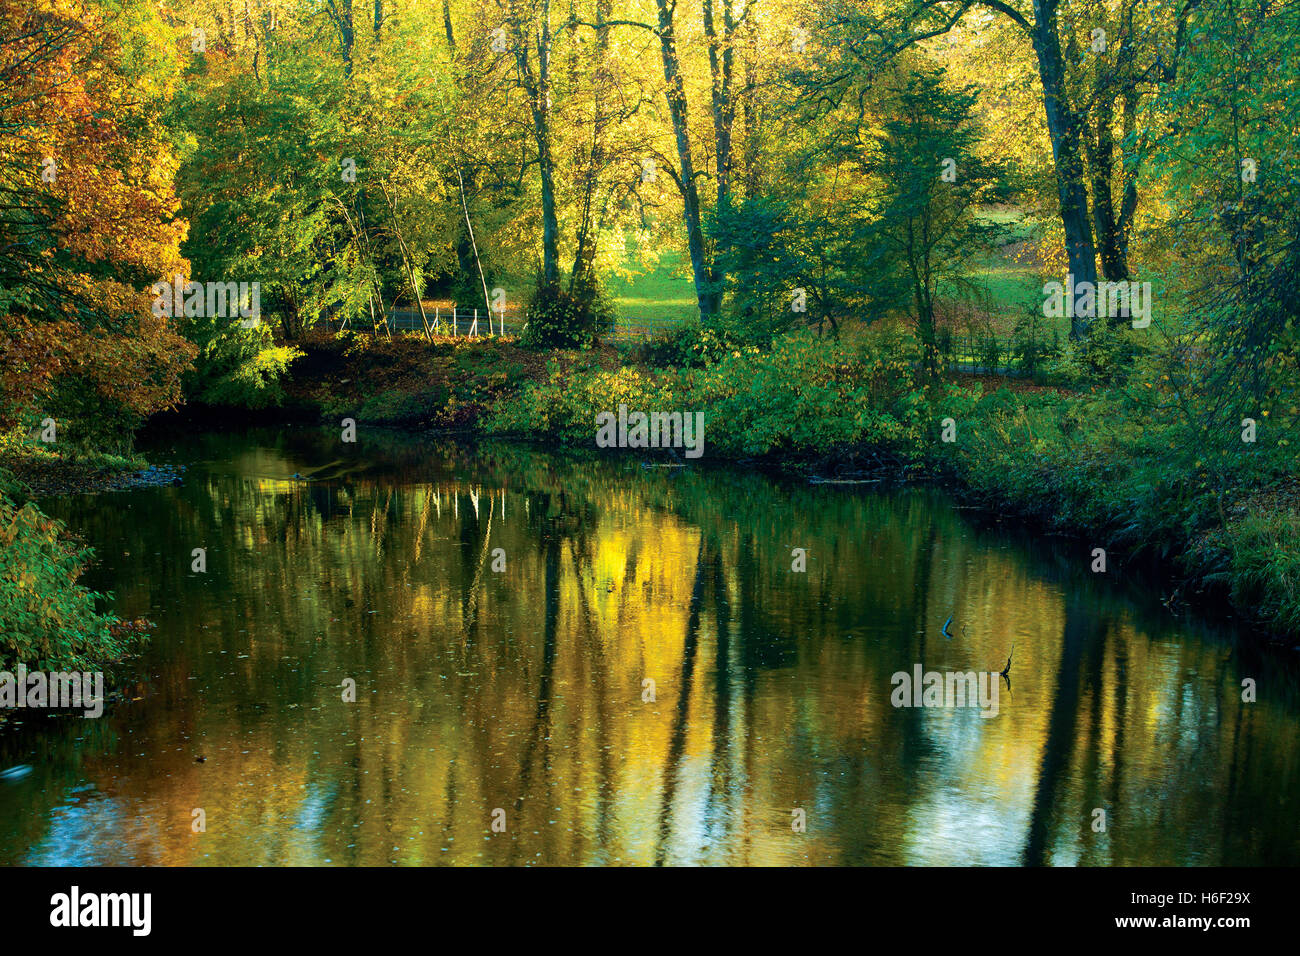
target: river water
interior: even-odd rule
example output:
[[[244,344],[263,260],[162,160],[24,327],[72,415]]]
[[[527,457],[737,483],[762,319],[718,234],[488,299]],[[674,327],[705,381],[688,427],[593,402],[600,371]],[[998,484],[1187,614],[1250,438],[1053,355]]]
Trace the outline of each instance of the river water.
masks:
[[[978,522],[938,492],[796,482],[731,469],[650,467],[632,452],[590,460],[515,446],[462,447],[383,432],[344,445],[335,429],[289,428],[170,437],[144,449],[152,460],[189,465],[183,485],[44,500],[99,552],[86,584],[112,593],[115,613],[157,622],[150,645],[124,667],[124,692],[99,719],[19,712],[0,728],[0,769],[25,764],[32,772],[0,783],[0,864],[983,864],[1186,865],[1300,863],[1300,692],[1278,665],[1227,630],[1167,612],[1149,587],[1090,572],[1091,546]],[[996,706],[894,706],[899,672],[1000,672],[1011,655],[1008,679],[984,679]],[[193,571],[195,548],[205,548],[206,572]],[[1246,678],[1257,682],[1256,701],[1242,701]]]

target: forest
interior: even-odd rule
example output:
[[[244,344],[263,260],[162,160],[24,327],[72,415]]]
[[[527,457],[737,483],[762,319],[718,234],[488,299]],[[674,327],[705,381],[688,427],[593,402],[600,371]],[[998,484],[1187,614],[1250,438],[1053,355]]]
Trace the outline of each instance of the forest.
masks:
[[[149,626],[116,618],[79,578],[92,554],[34,499],[146,471],[134,438],[153,419],[192,415],[355,424],[596,448],[597,416],[619,406],[705,412],[708,458],[779,465],[819,477],[938,481],[966,502],[1084,542],[1080,559],[1159,569],[1172,604],[1223,603],[1265,635],[1300,635],[1300,500],[1294,459],[1300,415],[1300,4],[1266,0],[405,0],[0,0],[0,622],[0,662],[76,666],[120,656]]]

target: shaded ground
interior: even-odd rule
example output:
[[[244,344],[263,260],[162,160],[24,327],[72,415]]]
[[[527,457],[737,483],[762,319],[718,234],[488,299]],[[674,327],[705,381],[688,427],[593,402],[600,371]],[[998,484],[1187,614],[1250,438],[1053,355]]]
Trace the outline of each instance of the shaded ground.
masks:
[[[286,391],[290,410],[327,417],[346,416],[366,423],[470,430],[484,410],[504,394],[514,392],[527,382],[546,378],[553,363],[562,369],[579,360],[615,368],[621,362],[617,349],[607,345],[588,352],[548,351],[540,352],[522,348],[513,337],[472,339],[435,336],[431,343],[419,335],[396,336],[391,340],[363,335],[342,337],[316,332],[298,344],[305,354],[292,365]]]
[[[6,456],[3,469],[23,486],[26,493],[34,497],[79,493],[91,493],[179,483],[184,467],[175,470],[169,466],[145,465],[142,461],[121,459],[115,456],[82,460],[65,458],[57,455],[34,451],[27,453]]]

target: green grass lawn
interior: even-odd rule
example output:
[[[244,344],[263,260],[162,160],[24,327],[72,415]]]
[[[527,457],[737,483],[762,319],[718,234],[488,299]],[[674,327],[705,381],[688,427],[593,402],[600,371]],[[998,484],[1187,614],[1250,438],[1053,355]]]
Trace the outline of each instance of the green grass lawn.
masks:
[[[690,275],[689,265],[677,251],[670,251],[663,254],[656,268],[652,271],[629,280],[618,277],[609,278],[608,287],[617,307],[620,324],[652,327],[656,329],[668,329],[698,321],[698,307],[693,280]]]
[[[977,260],[969,276],[982,296],[987,296],[987,306],[999,327],[1005,323],[1009,328],[1018,317],[1030,310],[1041,310],[1043,302],[1043,280],[1035,269],[996,254],[990,254]]]
[[[1022,263],[999,251],[990,251],[974,258],[964,284],[940,287],[940,296],[961,302],[987,316],[999,336],[1011,333],[1017,321],[1031,311],[1036,312],[1048,337],[1054,329],[1062,342],[1069,335],[1069,320],[1042,318],[1044,276],[1033,266]],[[669,329],[698,321],[698,309],[689,263],[681,252],[671,250],[664,252],[654,270],[630,279],[615,277],[608,278],[608,288],[615,301],[620,326],[648,328],[655,330]],[[989,221],[1002,224],[1011,243],[1029,241],[1036,237],[1036,225],[1026,220],[1020,209],[987,209],[980,215]]]
[[[1070,323],[1067,318],[1051,319],[1042,316],[1044,276],[1039,268],[1016,260],[1007,252],[994,250],[974,256],[964,282],[960,287],[955,284],[940,285],[940,297],[949,297],[970,305],[985,315],[998,335],[1010,334],[1018,321],[1032,311],[1037,314],[1047,335],[1055,330],[1062,342],[1068,336]],[[982,219],[1002,225],[1010,246],[1038,238],[1035,226],[1026,220],[1021,211],[1013,209],[989,209],[979,214]]]

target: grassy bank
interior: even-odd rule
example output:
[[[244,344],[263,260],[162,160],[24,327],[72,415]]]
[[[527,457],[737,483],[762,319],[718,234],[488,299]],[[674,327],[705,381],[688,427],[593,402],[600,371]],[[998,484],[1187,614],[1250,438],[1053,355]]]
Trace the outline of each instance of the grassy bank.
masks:
[[[479,425],[483,432],[592,447],[596,415],[625,403],[630,410],[702,410],[706,421],[706,455],[713,458],[773,460],[808,471],[938,478],[966,501],[1081,540],[1080,560],[1093,563],[1096,548],[1105,550],[1107,574],[1137,563],[1156,565],[1177,583],[1168,603],[1225,597],[1241,617],[1275,634],[1300,635],[1300,500],[1287,438],[1295,410],[1276,409],[1266,438],[1244,443],[1236,423],[1206,418],[1165,398],[1173,386],[1153,367],[1137,367],[1125,381],[1086,390],[979,378],[924,385],[917,378],[917,356],[904,332],[885,326],[835,341],[802,334],[779,340],[770,351],[736,350],[704,368],[658,369],[630,361],[612,368],[594,361],[558,367],[492,406]]]
[[[1300,635],[1300,496],[1288,447],[1281,426],[1251,444],[1160,399],[1171,387],[1156,367],[1136,366],[1124,379],[1085,389],[1059,369],[1040,382],[965,374],[923,383],[913,338],[897,324],[882,323],[835,339],[802,332],[779,338],[770,349],[734,348],[703,336],[685,348],[603,347],[585,351],[532,352],[510,339],[481,340],[312,334],[298,345],[303,351],[284,384],[284,405],[273,414],[323,421],[439,430],[593,449],[597,413],[618,410],[704,412],[705,458],[774,464],[811,474],[937,480],[968,502],[1080,540],[1080,560],[1092,564],[1096,547],[1106,550],[1106,574],[1139,564],[1153,565],[1174,582],[1169,605],[1223,597],[1241,617],[1275,634]],[[1294,410],[1276,409],[1271,424],[1280,425]],[[648,456],[662,453],[632,449],[613,453]]]
[[[810,473],[938,479],[969,503],[1080,539],[1080,560],[1093,563],[1093,548],[1105,549],[1108,574],[1136,564],[1155,565],[1176,583],[1169,604],[1224,597],[1242,618],[1277,634],[1300,635],[1300,500],[1286,438],[1243,444],[1237,431],[1181,415],[1158,396],[1169,387],[1156,368],[1137,367],[1125,381],[1085,390],[977,375],[923,385],[911,336],[885,322],[836,340],[807,333],[780,338],[770,350],[701,348],[709,363],[693,367],[656,367],[645,349],[605,348],[584,352],[530,352],[509,341],[372,340],[322,336],[310,341],[287,389],[298,410],[330,420],[351,416],[360,423],[436,428],[592,449],[598,412],[618,410],[705,412],[705,458],[771,462]]]

